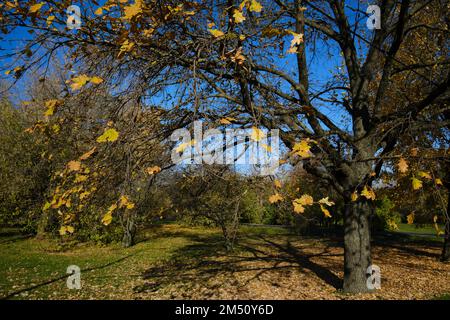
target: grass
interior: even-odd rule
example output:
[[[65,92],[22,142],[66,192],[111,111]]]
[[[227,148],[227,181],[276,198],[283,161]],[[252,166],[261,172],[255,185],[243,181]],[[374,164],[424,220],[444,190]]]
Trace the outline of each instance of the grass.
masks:
[[[189,259],[204,255],[207,250],[215,252],[223,251],[220,230],[207,228],[193,227],[187,227],[171,224],[148,229],[142,232],[136,245],[126,249],[117,244],[101,246],[90,244],[77,244],[69,250],[63,250],[61,245],[55,240],[39,240],[32,238],[25,239],[4,233],[0,236],[0,297],[16,298],[37,298],[56,297],[64,299],[69,298],[89,298],[97,292],[103,298],[127,297],[125,291],[130,289],[130,279],[141,277],[150,264],[151,265],[172,259],[176,255],[180,260],[180,251]],[[75,265],[80,267],[83,279],[90,283],[88,290],[81,290],[77,292],[67,289],[65,282],[66,270],[69,265]],[[241,232],[250,236],[254,234],[270,235],[287,234],[287,230],[281,228],[249,227],[243,226]],[[115,289],[106,293],[103,288]],[[37,287],[29,291],[22,290]],[[202,248],[201,243],[207,244]]]
[[[418,225],[404,223],[400,223],[398,226],[399,228],[398,232],[404,232],[422,234],[432,235],[436,235],[436,231],[433,225],[422,225],[418,226]],[[439,226],[441,230],[443,229],[443,225]]]
[[[56,240],[46,239],[24,238],[13,232],[0,234],[0,298],[13,299],[177,299],[189,298],[294,299],[343,299],[334,283],[342,277],[342,248],[340,240],[302,237],[290,233],[289,229],[259,226],[241,226],[238,244],[235,251],[231,253],[225,252],[220,230],[200,227],[187,227],[175,224],[155,226],[141,232],[136,245],[126,249],[117,244],[102,246],[91,244],[62,245]],[[437,254],[439,246],[431,253],[422,250],[427,248],[414,243],[413,252],[402,243],[397,250],[405,250],[401,256],[384,243],[385,247],[375,259],[386,266],[386,270],[392,272],[403,265],[410,269],[420,271],[425,263],[420,254]],[[69,290],[66,285],[66,270],[69,265],[77,265],[81,268],[82,290]],[[445,287],[426,293],[429,297],[448,299],[449,288]],[[432,258],[428,263],[424,272],[444,268]],[[417,294],[422,294],[419,290],[431,287],[418,284]],[[393,287],[392,281],[389,290],[401,290],[404,286]],[[397,275],[386,275],[389,279],[398,279]],[[441,276],[445,271],[434,271]],[[408,271],[401,269],[398,274]],[[297,283],[302,283],[300,291]],[[395,237],[394,244],[399,243]],[[415,280],[417,275],[411,275]]]

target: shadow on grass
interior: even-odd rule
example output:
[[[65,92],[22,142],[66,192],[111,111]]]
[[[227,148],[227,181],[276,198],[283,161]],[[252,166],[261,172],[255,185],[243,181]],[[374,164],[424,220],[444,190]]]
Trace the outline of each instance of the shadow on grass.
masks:
[[[185,236],[195,243],[179,249],[169,261],[161,263],[146,270],[142,276],[146,282],[142,285],[135,287],[134,293],[155,292],[162,288],[182,285],[184,293],[189,295],[200,284],[212,292],[221,284],[211,284],[210,280],[223,276],[231,283],[239,288],[243,288],[256,279],[260,278],[264,273],[275,271],[297,270],[301,272],[311,272],[328,284],[337,289],[342,288],[342,280],[327,268],[312,261],[311,258],[337,256],[329,252],[329,247],[325,247],[322,252],[315,254],[308,254],[292,244],[290,240],[292,236],[282,235],[247,235],[240,238],[235,250],[231,252],[226,252],[223,247],[223,241],[221,235],[198,235],[190,233],[176,232],[180,236]],[[235,276],[241,272],[253,272],[248,279],[243,282],[238,282]]]
[[[65,279],[72,275],[70,274],[65,274],[67,275],[62,275],[39,283],[35,285],[31,285],[31,286],[28,285],[24,288],[7,294],[6,296],[0,297],[0,300],[7,300],[12,298],[15,296],[25,292],[31,291],[36,289]],[[132,256],[131,254],[126,256],[110,262],[103,265],[92,267],[80,270],[81,272],[82,273],[106,268],[121,262],[127,259]]]

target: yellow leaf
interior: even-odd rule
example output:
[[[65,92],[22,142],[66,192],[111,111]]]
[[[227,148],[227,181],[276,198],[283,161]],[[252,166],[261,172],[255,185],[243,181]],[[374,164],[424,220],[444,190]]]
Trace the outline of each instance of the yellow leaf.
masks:
[[[251,4],[250,5],[249,10],[253,12],[259,12],[257,13],[261,12],[262,8],[262,6],[259,2],[255,0],[251,0]]]
[[[293,200],[294,212],[297,213],[304,213],[305,208],[297,201],[300,199],[297,199]]]
[[[81,156],[80,156],[79,160],[85,160],[87,159],[95,152],[96,148],[97,147],[93,147],[92,149],[85,153]]]
[[[364,186],[363,191],[362,189],[361,195],[365,197],[370,200],[374,200],[376,199],[376,195],[372,188],[368,186]]]
[[[309,145],[309,141],[308,139],[304,139],[299,142],[295,143],[295,144],[292,151],[293,153],[298,155],[303,158],[307,158],[312,156],[311,150],[310,152],[311,146]]]
[[[92,83],[96,85],[97,85],[103,82],[104,80],[101,78],[97,76],[95,76],[91,78],[90,81]]]
[[[334,202],[329,200],[329,197],[326,197],[321,199],[317,202],[320,204],[323,204],[329,206],[333,206],[335,203]]]
[[[30,5],[29,13],[34,13],[40,10],[41,8],[45,3],[46,2],[43,2],[35,4],[31,6]]]
[[[149,175],[152,175],[160,172],[161,170],[162,169],[158,166],[152,166],[154,167],[150,167],[146,169],[146,170]]]
[[[413,224],[415,216],[414,212],[413,212],[408,215],[407,216],[407,224]]]
[[[326,207],[325,208],[323,204],[320,204],[320,207],[322,211],[326,217],[331,218],[331,215],[328,209]]]
[[[81,162],[77,161],[70,161],[67,165],[67,166],[69,170],[69,172],[74,171],[79,171],[81,167]]]
[[[45,102],[45,106],[47,109],[44,114],[45,116],[49,116],[53,115],[55,111],[57,106],[58,106],[59,102],[57,99],[52,99]]]
[[[357,200],[358,199],[358,195],[356,191],[354,191],[351,196],[351,199],[353,202]]]
[[[441,185],[442,187],[443,183],[442,180],[440,178],[436,178],[435,181],[436,185]]]
[[[399,229],[397,224],[394,220],[390,219],[388,221],[388,229],[391,230],[397,230]]]
[[[122,44],[120,48],[120,49],[119,53],[117,57],[120,58],[127,52],[130,52],[133,48],[135,44],[136,43],[129,41],[127,38]]]
[[[46,22],[47,26],[50,26],[55,18],[55,16],[51,15],[52,16],[48,16],[48,19],[47,17]]]
[[[59,230],[59,234],[62,236],[66,234],[67,230],[66,226],[61,226],[61,228]]]
[[[119,136],[119,133],[113,128],[108,128],[110,129],[106,129],[102,135],[97,138],[97,142],[101,143],[108,142],[113,142],[117,140]]]
[[[126,6],[124,9],[124,14],[123,19],[130,20],[136,18],[143,13],[142,0],[136,0],[135,3],[129,6]]]
[[[275,194],[270,196],[269,198],[269,202],[272,203],[272,204],[283,200],[283,197],[278,193]]]
[[[252,140],[256,142],[260,140],[265,136],[263,131],[255,126],[252,127],[252,132],[250,138]]]
[[[261,144],[262,149],[263,148],[268,152],[272,152],[272,149],[269,145],[265,144]]]
[[[303,206],[308,205],[312,205],[314,202],[313,197],[307,194],[303,194],[300,198],[293,200],[295,201],[299,204]]]
[[[289,53],[295,53],[297,52],[297,48],[303,41],[303,34],[299,34],[291,31],[290,33],[293,35],[293,39],[291,40],[291,44],[289,50],[286,52]]]
[[[103,9],[104,8],[100,7],[96,10],[95,10],[94,14],[97,15],[102,15],[103,13]]]
[[[196,142],[195,139],[194,139],[189,142],[180,144],[175,150],[175,152],[180,153],[182,153],[188,146],[192,146],[195,145]]]
[[[110,224],[112,221],[112,215],[113,211],[118,207],[116,206],[118,205],[114,204],[112,205],[111,205],[107,212],[102,219],[102,223],[106,226]]]
[[[44,211],[48,210],[51,206],[51,203],[47,202],[46,202],[43,207],[42,210]]]
[[[280,188],[282,187],[281,181],[277,179],[275,179],[274,182],[274,186],[279,189]]]
[[[233,16],[234,20],[236,23],[240,23],[244,21],[246,19],[241,11],[240,11],[236,9],[235,8]]]
[[[215,29],[208,29],[209,32],[216,38],[224,36],[224,33],[222,31]]]
[[[406,173],[408,169],[408,164],[404,158],[400,158],[397,165],[398,167],[399,172],[402,173]]]
[[[232,121],[236,121],[236,119],[231,117],[226,117],[221,119],[218,121],[222,124],[227,125],[232,123]]]
[[[135,204],[128,199],[127,196],[123,195],[120,197],[119,204],[119,208],[127,207],[125,208],[129,209],[133,209],[135,205]]]
[[[431,180],[432,178],[430,174],[427,172],[421,171],[417,173],[419,174],[418,175],[423,178],[425,178]]]
[[[423,184],[422,181],[414,177],[410,180],[412,180],[412,186],[413,190],[416,190],[421,189]]]
[[[85,181],[89,178],[88,177],[87,175],[77,174],[76,175],[74,181],[76,183],[80,183]]]
[[[78,90],[82,88],[83,86],[87,84],[87,83],[90,79],[91,78],[84,74],[80,75],[71,79],[72,83],[70,86],[72,90]]]

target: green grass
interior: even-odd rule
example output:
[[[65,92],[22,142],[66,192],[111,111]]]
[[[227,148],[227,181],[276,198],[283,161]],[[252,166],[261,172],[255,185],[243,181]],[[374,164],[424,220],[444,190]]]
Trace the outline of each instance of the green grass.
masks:
[[[436,231],[433,225],[424,225],[419,227],[415,226],[417,225],[411,224],[402,223],[398,225],[399,229],[398,231],[400,232],[404,232],[422,234],[436,235]],[[443,229],[443,225],[439,226],[442,231]]]
[[[6,235],[0,233],[0,298],[17,299],[29,298],[88,299],[93,297],[105,299],[124,298],[132,298],[133,288],[145,272],[154,265],[175,258],[181,260],[194,259],[213,253],[224,251],[221,233],[219,229],[196,227],[186,227],[174,224],[156,226],[140,233],[137,245],[126,249],[117,244],[105,246],[100,246],[93,244],[78,244],[66,249],[57,240],[39,240],[32,238],[22,238],[10,233]],[[75,265],[80,266],[82,277],[83,290],[69,290],[66,285],[66,270],[69,265]],[[240,233],[246,236],[287,234],[287,230],[280,228],[254,227],[242,227]]]
[[[435,297],[434,300],[450,300],[450,293],[448,294],[440,295]]]

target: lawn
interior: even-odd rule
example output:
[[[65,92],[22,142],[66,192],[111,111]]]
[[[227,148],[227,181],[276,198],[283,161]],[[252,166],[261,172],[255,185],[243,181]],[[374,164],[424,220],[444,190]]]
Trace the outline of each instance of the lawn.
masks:
[[[380,266],[382,273],[382,288],[373,293],[353,296],[344,295],[339,290],[342,280],[343,251],[340,239],[301,237],[282,228],[242,227],[238,244],[234,252],[228,253],[223,250],[220,230],[188,227],[173,224],[156,226],[141,232],[139,244],[125,250],[118,245],[99,246],[91,244],[78,244],[68,248],[60,245],[57,241],[39,240],[8,235],[0,238],[0,297],[11,299],[237,299],[423,299],[443,297],[450,292],[450,265],[437,262],[440,248],[438,242],[397,242],[389,239],[374,243],[373,252],[374,263]],[[78,265],[81,269],[82,288],[78,290],[68,289],[66,285],[66,268],[70,265]]]

